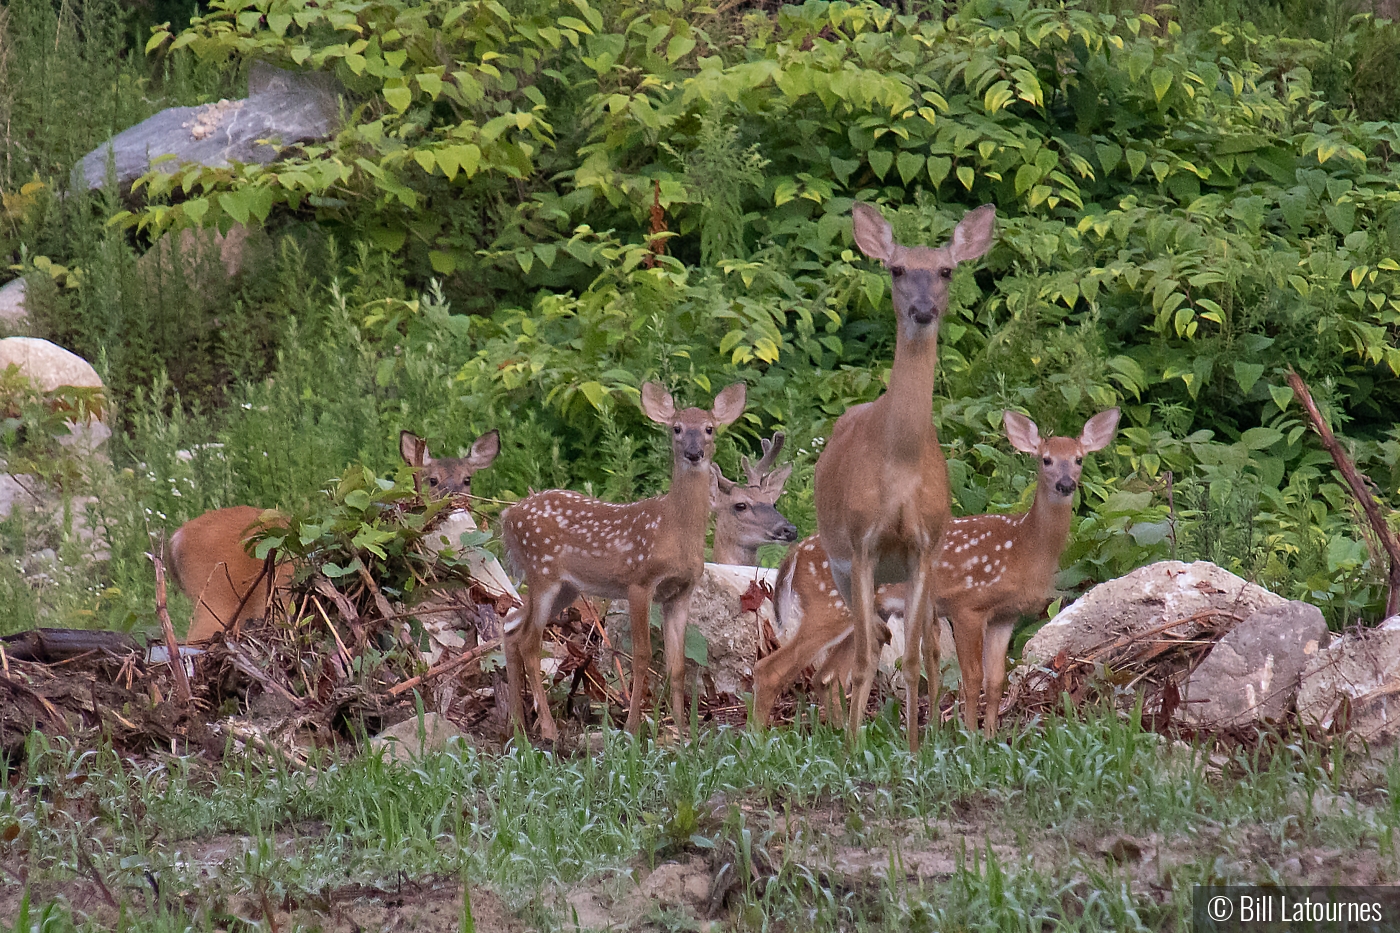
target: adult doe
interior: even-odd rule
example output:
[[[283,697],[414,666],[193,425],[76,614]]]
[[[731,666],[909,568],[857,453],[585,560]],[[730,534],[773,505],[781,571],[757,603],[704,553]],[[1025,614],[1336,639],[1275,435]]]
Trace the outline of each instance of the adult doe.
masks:
[[[933,563],[940,538],[951,514],[946,464],[931,417],[939,325],[948,305],[950,283],[957,264],[981,258],[992,244],[996,209],[988,204],[967,213],[954,229],[950,242],[939,248],[896,244],[890,225],[874,207],[858,202],[853,207],[854,240],[864,254],[883,263],[890,272],[897,329],[894,359],[888,390],[873,402],[852,407],[839,417],[815,467],[814,494],[818,528],[835,587],[854,615],[854,688],[847,726],[849,741],[856,741],[878,663],[876,583],[909,580],[904,666],[908,743],[917,750],[921,645],[925,628],[933,616]],[[931,670],[937,670],[937,637],[928,638],[925,654]]]
[[[1071,529],[1073,495],[1078,486],[1084,455],[1107,447],[1116,432],[1120,411],[1115,407],[1091,417],[1078,438],[1060,437],[1040,438],[1033,420],[1009,410],[1002,417],[1008,438],[1015,449],[1038,456],[1039,466],[1035,496],[1029,512],[1014,514],[984,514],[952,519],[944,533],[934,571],[940,576],[937,610],[951,622],[962,679],[963,719],[969,729],[977,728],[978,690],[986,692],[985,735],[995,736],[1006,672],[1005,659],[1015,622],[1023,615],[1042,612]],[[784,625],[798,625],[790,641],[755,666],[754,721],[765,724],[775,699],[809,664],[817,664],[817,683],[833,692],[846,683],[853,661],[851,616],[835,591],[819,541],[813,537],[794,548],[780,570],[775,602]],[[905,610],[903,586],[880,586],[878,593],[884,615]],[[936,668],[929,668],[931,710],[937,710],[941,685]],[[831,707],[831,700],[824,694],[823,706]]]

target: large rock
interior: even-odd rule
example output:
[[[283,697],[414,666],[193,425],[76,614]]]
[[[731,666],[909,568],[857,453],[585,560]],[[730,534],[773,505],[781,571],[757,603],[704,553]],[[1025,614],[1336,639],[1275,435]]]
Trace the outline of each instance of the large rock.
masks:
[[[370,741],[370,752],[383,751],[385,761],[410,762],[421,758],[426,754],[445,751],[451,741],[464,741],[463,734],[450,721],[434,712],[426,712],[421,719],[414,717],[382,731]]]
[[[1328,628],[1320,610],[1302,601],[1290,601],[1281,606],[1267,607],[1254,612],[1225,635],[1190,676],[1183,694],[1185,720],[1200,727],[1228,728],[1284,719],[1293,707],[1303,669],[1326,643]]]
[[[1385,744],[1400,736],[1400,616],[1394,616],[1374,628],[1353,631],[1337,639],[1314,655],[1304,669],[1297,701],[1298,716],[1304,723],[1326,729],[1346,725],[1354,736],[1368,742]]]
[[[95,369],[84,359],[46,340],[30,337],[9,337],[0,340],[0,372],[12,364],[17,365],[22,373],[44,392],[51,392],[62,386],[85,388],[102,388],[103,384]]]
[[[471,578],[494,597],[508,597],[518,604],[522,601],[515,587],[496,558],[480,548],[466,555]],[[434,556],[449,548],[460,551],[462,534],[477,532],[478,527],[469,511],[465,509],[457,509],[448,514],[438,525],[424,536],[424,548]]]
[[[752,688],[753,667],[757,656],[759,628],[763,620],[773,626],[774,618],[771,599],[765,598],[756,610],[745,610],[740,602],[756,580],[772,589],[776,578],[776,569],[707,563],[692,597],[688,623],[695,625],[706,644],[705,678],[717,692],[738,695]],[[612,644],[630,653],[631,645],[629,608],[626,600],[613,600],[608,610],[605,624]],[[653,650],[660,650],[659,636],[653,634]],[[687,662],[688,673],[694,669],[693,662]]]
[[[186,162],[223,168],[233,163],[268,163],[277,157],[278,147],[326,139],[335,131],[339,110],[337,87],[329,76],[295,74],[258,63],[249,74],[249,98],[197,106],[169,108],[120,133],[84,157],[72,170],[74,187],[99,188],[106,183],[109,152],[114,160],[117,184],[123,189],[151,169],[152,160],[164,155],[175,156],[157,167],[170,173]]]
[[[25,301],[27,285],[23,276],[10,281],[0,288],[0,322],[8,327],[15,328],[21,327],[29,321]]]
[[[212,229],[183,228],[178,234],[166,233],[136,261],[136,270],[153,288],[163,279],[171,277],[178,271],[193,285],[202,284],[207,275],[217,269],[231,278],[244,271],[248,264],[250,229],[243,224],[233,224],[226,234]]]
[[[1205,560],[1187,564],[1176,561],[1161,561],[1138,569],[1124,576],[1096,586],[1046,624],[1027,642],[1023,654],[1025,666],[1050,663],[1063,651],[1070,660],[1094,656],[1109,659],[1111,646],[1161,632],[1170,623],[1196,619],[1171,628],[1172,634],[1189,637],[1203,628],[1202,623],[1230,615],[1242,620],[1260,609],[1285,606],[1288,601]]]

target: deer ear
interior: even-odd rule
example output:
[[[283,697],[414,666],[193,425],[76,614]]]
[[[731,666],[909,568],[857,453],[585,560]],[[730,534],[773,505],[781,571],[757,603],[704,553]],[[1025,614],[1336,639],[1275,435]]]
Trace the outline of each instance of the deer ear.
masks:
[[[467,459],[469,467],[475,472],[489,467],[499,453],[500,449],[499,430],[493,429],[481,435],[472,445]]]
[[[764,476],[760,487],[766,492],[771,492],[775,501],[781,495],[784,485],[793,472],[793,464],[788,463]]]
[[[954,261],[960,263],[978,259],[986,253],[992,244],[996,217],[994,204],[986,204],[967,213],[958,224],[953,233],[950,246],[951,254]]]
[[[711,511],[717,511],[721,505],[721,497],[727,497],[737,485],[727,480],[723,475],[719,465],[711,462],[710,507]]]
[[[727,387],[716,396],[711,414],[714,421],[720,425],[728,425],[735,421],[743,412],[746,402],[746,383],[738,382]]]
[[[1024,453],[1038,454],[1040,446],[1040,440],[1037,427],[1031,419],[1024,415],[1011,410],[1004,411],[1003,420],[1006,434],[1014,448]]]
[[[1120,417],[1120,409],[1116,407],[1100,413],[1091,418],[1085,425],[1078,442],[1086,452],[1102,450],[1110,444],[1115,434]]]
[[[411,432],[405,430],[400,432],[400,451],[402,459],[411,467],[420,468],[425,466],[431,462],[426,443],[419,437]]]
[[[641,406],[644,413],[654,422],[665,424],[670,422],[675,417],[675,409],[672,397],[659,383],[649,382],[643,385],[641,392]]]
[[[876,207],[857,201],[852,207],[854,240],[859,249],[868,257],[887,263],[892,256],[894,245],[891,225],[885,219]]]

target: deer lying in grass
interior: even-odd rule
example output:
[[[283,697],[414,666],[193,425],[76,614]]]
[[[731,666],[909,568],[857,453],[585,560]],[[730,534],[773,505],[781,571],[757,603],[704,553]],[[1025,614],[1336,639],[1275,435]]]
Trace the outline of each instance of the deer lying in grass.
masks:
[[[890,272],[897,329],[893,364],[887,391],[873,402],[852,407],[839,417],[815,467],[814,496],[818,527],[834,587],[853,615],[854,689],[847,725],[848,741],[856,741],[878,664],[876,584],[909,580],[904,669],[907,692],[907,733],[911,751],[919,747],[918,700],[921,644],[931,670],[937,670],[938,638],[922,639],[933,612],[934,561],[939,541],[951,514],[946,462],[931,418],[940,320],[947,310],[950,284],[956,266],[983,256],[992,244],[995,210],[988,204],[966,213],[944,247],[906,246],[894,242],[891,226],[874,207],[858,202],[853,207],[854,240],[863,253],[882,262]]]
[[[715,430],[736,420],[744,409],[747,388],[740,382],[718,393],[711,411],[691,407],[677,413],[672,397],[657,383],[647,383],[641,390],[642,409],[649,419],[671,428],[674,475],[667,494],[628,504],[612,504],[560,489],[534,493],[507,509],[502,518],[502,542],[510,565],[526,582],[525,606],[509,615],[504,628],[510,711],[522,730],[525,726],[523,690],[527,677],[537,710],[540,736],[551,742],[559,737],[539,668],[543,636],[547,621],[581,594],[628,600],[632,627],[633,679],[626,729],[634,734],[639,730],[651,653],[649,611],[653,598],[662,606],[666,668],[671,681],[671,709],[678,723],[684,715],[684,636],[693,589],[702,572],[712,490]]]
[[[1027,513],[977,515],[953,519],[944,534],[934,568],[940,579],[937,608],[951,622],[962,679],[963,717],[969,730],[977,728],[979,686],[986,694],[985,735],[995,735],[1005,677],[1005,660],[1013,627],[1021,615],[1043,612],[1070,530],[1073,495],[1078,486],[1084,455],[1107,447],[1116,432],[1120,411],[1115,407],[1090,418],[1078,439],[1063,437],[1040,438],[1033,420],[1010,410],[1004,414],[1004,426],[1012,447],[1040,458],[1034,502]],[[793,549],[780,569],[775,603],[782,626],[798,625],[790,640],[755,667],[754,715],[756,724],[766,725],[775,698],[810,664],[818,665],[817,683],[834,693],[851,676],[854,657],[851,615],[835,590],[819,540],[814,535]],[[878,596],[885,615],[904,610],[904,587],[881,587]],[[929,672],[931,710],[937,711],[942,687],[937,666],[930,666]],[[831,707],[830,693],[822,704]]]
[[[776,432],[771,440],[762,440],[763,457],[754,465],[745,456],[740,460],[748,482],[744,486],[731,482],[716,470],[717,485],[712,503],[716,518],[712,556],[713,563],[746,566],[756,566],[758,546],[768,543],[792,543],[797,537],[796,527],[775,509],[775,505],[793,468],[791,464],[774,468],[784,442],[784,433]]]
[[[170,568],[179,587],[195,604],[186,642],[202,642],[220,635],[240,622],[265,616],[269,591],[286,586],[293,570],[288,562],[275,565],[269,582],[265,562],[250,554],[252,538],[287,521],[283,515],[274,510],[260,510],[251,506],[235,506],[209,511],[182,525],[171,537],[168,549]],[[489,466],[499,452],[499,433],[493,429],[477,438],[466,458],[432,458],[424,441],[408,431],[400,432],[401,455],[435,495],[469,494],[471,475]]]

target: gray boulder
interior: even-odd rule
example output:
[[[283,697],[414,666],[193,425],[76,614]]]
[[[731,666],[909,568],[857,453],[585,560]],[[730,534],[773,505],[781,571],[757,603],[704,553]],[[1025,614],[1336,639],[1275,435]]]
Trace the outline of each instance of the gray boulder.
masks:
[[[1283,719],[1292,709],[1304,668],[1326,643],[1328,628],[1320,610],[1302,601],[1290,601],[1281,606],[1266,607],[1253,613],[1224,636],[1189,677],[1184,692],[1184,719],[1202,727],[1227,728]]]
[[[1353,736],[1371,743],[1386,744],[1400,736],[1400,616],[1393,616],[1375,628],[1355,630],[1333,641],[1329,646],[1318,651],[1305,667],[1297,700],[1298,714],[1304,723],[1324,729],[1345,725]]]
[[[1193,637],[1209,620],[1232,615],[1242,620],[1260,609],[1285,606],[1288,601],[1209,562],[1160,561],[1098,585],[1043,626],[1025,645],[1022,668],[1052,662],[1062,651],[1072,660],[1094,657],[1111,663],[1116,646],[1126,647],[1136,639],[1158,633],[1169,623],[1184,622],[1170,629],[1174,635]]]
[[[26,282],[23,276],[10,281],[0,288],[0,323],[12,328],[21,327],[29,321],[25,303],[26,289]]]
[[[151,169],[152,160],[170,154],[175,158],[161,163],[162,171],[172,171],[187,162],[222,168],[233,163],[268,163],[277,158],[278,147],[326,139],[334,132],[340,111],[336,85],[329,76],[296,74],[256,63],[249,74],[249,98],[191,107],[168,108],[117,135],[85,156],[73,169],[72,182],[75,187],[100,188],[106,183],[109,153],[114,161],[117,181],[122,190]]]

